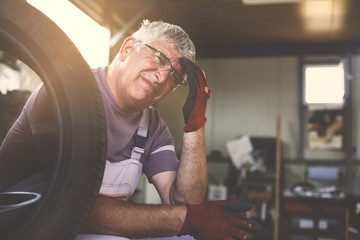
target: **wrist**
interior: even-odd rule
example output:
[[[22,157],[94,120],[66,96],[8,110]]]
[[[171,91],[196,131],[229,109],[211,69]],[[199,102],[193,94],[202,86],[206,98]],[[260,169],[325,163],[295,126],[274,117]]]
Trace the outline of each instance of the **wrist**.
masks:
[[[199,129],[204,127],[207,120],[207,118],[205,117],[200,120],[196,121],[194,121],[190,124],[184,124],[183,130],[185,131],[183,132],[191,132],[199,130]]]
[[[177,235],[180,236],[185,234],[182,234],[183,230],[187,227],[186,224],[186,220],[188,213],[188,204],[180,206],[179,205],[179,209],[177,214],[178,218],[177,231]]]
[[[184,207],[180,217],[182,220],[181,228],[179,228],[177,236],[180,236],[188,234],[187,232],[188,232],[189,223],[188,219],[189,211],[190,204],[186,204],[182,207]]]

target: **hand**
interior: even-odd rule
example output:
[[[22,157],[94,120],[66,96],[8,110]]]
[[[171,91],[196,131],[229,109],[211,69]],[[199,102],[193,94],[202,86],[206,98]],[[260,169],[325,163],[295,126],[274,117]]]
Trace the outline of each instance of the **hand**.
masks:
[[[181,57],[179,61],[184,71],[187,76],[187,80],[189,85],[189,93],[185,103],[183,107],[183,112],[185,124],[183,128],[184,132],[190,132],[195,131],[199,129],[205,125],[206,121],[205,115],[207,102],[210,96],[210,90],[208,86],[206,77],[204,71],[197,66],[196,64],[189,60]]]
[[[226,240],[235,239],[233,240],[252,239],[255,237],[255,233],[261,231],[261,225],[249,219],[236,215],[237,213],[249,211],[252,207],[252,204],[245,202],[241,202],[237,200],[232,200],[230,201],[214,201],[196,205],[187,204],[187,215],[183,226],[178,236],[189,234],[198,240]]]

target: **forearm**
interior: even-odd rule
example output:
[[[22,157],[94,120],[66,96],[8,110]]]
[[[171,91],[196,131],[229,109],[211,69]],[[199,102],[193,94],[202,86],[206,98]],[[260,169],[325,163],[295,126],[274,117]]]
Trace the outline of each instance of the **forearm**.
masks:
[[[114,199],[107,197],[99,196],[91,213],[87,219],[82,229],[81,233],[92,233],[113,235],[131,238],[163,237],[176,235],[180,231],[186,216],[186,206],[150,205],[140,205]]]
[[[203,127],[198,130],[192,132],[184,133],[182,152],[179,166],[175,180],[171,188],[170,195],[170,200],[172,204],[193,203],[191,204],[201,203],[205,196],[207,185],[207,168],[205,148],[205,135]]]

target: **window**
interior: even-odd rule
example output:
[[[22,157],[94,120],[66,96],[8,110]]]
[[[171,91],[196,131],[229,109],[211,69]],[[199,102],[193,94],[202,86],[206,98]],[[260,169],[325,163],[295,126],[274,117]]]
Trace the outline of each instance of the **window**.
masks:
[[[344,101],[344,72],[343,63],[337,64],[308,64],[304,66],[304,72],[305,80],[304,78],[305,90],[304,99],[306,104],[331,104],[342,105]]]
[[[328,60],[306,61],[303,66],[303,81],[304,87],[303,98],[306,116],[307,140],[306,146],[308,150],[340,150],[343,146],[343,129],[344,111],[345,83],[343,62],[338,59],[336,60]]]

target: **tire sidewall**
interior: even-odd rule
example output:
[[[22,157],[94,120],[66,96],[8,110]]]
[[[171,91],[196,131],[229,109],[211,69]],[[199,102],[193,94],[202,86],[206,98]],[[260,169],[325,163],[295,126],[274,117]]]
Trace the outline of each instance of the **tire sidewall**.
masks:
[[[32,215],[24,226],[19,226],[19,232],[10,235],[8,239],[72,239],[87,215],[90,211],[100,187],[104,167],[106,152],[106,129],[105,116],[100,94],[93,75],[88,66],[74,45],[58,27],[44,15],[24,1],[18,0],[1,0],[0,19],[0,49],[16,57],[32,68],[40,77],[53,99],[57,116],[59,131],[59,154],[50,184],[49,190],[42,197],[36,212]]]

